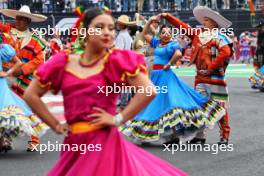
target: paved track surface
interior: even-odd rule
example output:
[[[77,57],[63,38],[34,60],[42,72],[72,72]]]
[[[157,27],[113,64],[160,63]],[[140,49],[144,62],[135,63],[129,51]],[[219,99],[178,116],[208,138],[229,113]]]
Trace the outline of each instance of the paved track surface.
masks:
[[[233,144],[233,151],[229,152],[218,152],[218,154],[211,154],[217,152],[213,150],[209,152],[204,151],[200,152],[181,152],[179,151],[172,154],[172,152],[164,151],[164,147],[144,147],[144,149],[152,153],[182,169],[193,176],[264,176],[264,93],[249,89],[247,78],[228,78],[230,97],[230,103],[231,107],[230,112],[230,124],[232,128],[230,143]],[[15,149],[6,154],[0,154],[0,176],[40,176],[45,174],[51,168],[58,158],[59,152],[47,152],[41,155],[38,153],[29,153],[25,152],[27,137],[21,137],[15,141]],[[49,142],[55,144],[57,141],[62,142],[62,137],[54,134],[53,132],[49,131],[42,139],[42,144],[46,144]],[[210,131],[209,131],[207,143],[214,145],[219,139],[218,127],[217,127]],[[183,77],[191,86],[193,82],[193,77]],[[54,113],[55,111],[61,112],[61,107],[53,108]],[[53,104],[53,106],[60,106],[61,102],[57,104]],[[58,112],[58,116],[62,121],[63,119]],[[62,101],[59,97],[57,101]]]

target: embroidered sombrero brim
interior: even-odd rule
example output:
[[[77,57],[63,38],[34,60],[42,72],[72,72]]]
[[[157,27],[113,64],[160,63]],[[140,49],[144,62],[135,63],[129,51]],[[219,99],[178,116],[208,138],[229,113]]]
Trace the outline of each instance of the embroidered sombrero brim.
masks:
[[[1,8],[0,13],[4,14],[4,15],[14,19],[18,16],[26,17],[27,18],[31,19],[32,22],[42,22],[46,20],[47,18],[46,16],[38,14],[34,14],[30,12],[30,10],[28,6],[22,6],[20,10],[8,9],[2,9]]]
[[[136,25],[136,22],[132,21],[133,22],[122,21],[118,20],[117,22],[122,24],[129,25]]]
[[[229,28],[232,24],[233,23],[221,15],[217,12],[207,7],[203,6],[198,6],[194,8],[193,13],[197,21],[202,25],[205,17],[209,18],[213,20],[217,23],[219,28]]]
[[[136,21],[130,21],[128,16],[126,15],[121,15],[117,20],[117,22],[122,24],[129,25],[136,25]]]

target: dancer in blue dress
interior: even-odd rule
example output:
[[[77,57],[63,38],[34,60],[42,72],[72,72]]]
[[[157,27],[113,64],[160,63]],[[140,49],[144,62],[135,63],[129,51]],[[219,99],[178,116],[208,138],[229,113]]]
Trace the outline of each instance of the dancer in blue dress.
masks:
[[[147,24],[143,32],[145,34],[145,38],[154,49],[154,57],[153,70],[151,73],[151,79],[157,89],[157,95],[147,107],[137,115],[134,119],[127,122],[121,129],[124,134],[130,137],[135,141],[146,142],[159,141],[166,143],[178,142],[179,139],[184,141],[192,139],[198,131],[204,128],[212,128],[218,120],[219,121],[225,113],[224,107],[222,107],[220,103],[207,98],[197,92],[192,88],[179,79],[170,67],[171,65],[175,64],[177,60],[181,58],[181,49],[178,43],[171,41],[172,34],[170,28],[166,26],[162,26],[160,31],[160,40],[153,36],[152,36],[147,32],[152,22],[156,18],[151,18]]]
[[[255,70],[255,74],[251,76],[250,76],[249,80],[251,88],[255,89],[259,89],[260,91],[264,92],[264,20],[261,20],[257,26],[256,26],[258,30],[258,34],[257,43],[258,44],[256,53],[257,57],[255,58],[253,66],[254,66]]]
[[[258,69],[259,68],[255,68],[255,72],[254,75],[249,77],[249,82],[252,89],[258,89],[262,92],[264,92],[264,64],[262,67]]]
[[[11,149],[12,140],[19,135],[25,134],[30,135],[36,135],[38,136],[43,134],[47,130],[47,126],[37,117],[35,116],[25,102],[19,97],[9,89],[6,77],[12,75],[13,70],[20,66],[20,61],[15,55],[15,51],[10,45],[6,44],[0,44],[0,152],[5,151],[5,152]],[[9,62],[11,61],[15,62],[14,66],[10,71],[6,72],[3,71],[2,64],[4,62]]]

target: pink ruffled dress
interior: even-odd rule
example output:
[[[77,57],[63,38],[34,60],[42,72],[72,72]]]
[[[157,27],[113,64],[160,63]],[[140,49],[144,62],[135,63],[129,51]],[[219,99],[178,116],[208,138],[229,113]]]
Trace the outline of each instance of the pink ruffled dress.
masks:
[[[72,146],[78,144],[87,146],[93,144],[94,148],[92,147],[85,153],[81,151],[61,151],[60,159],[51,170],[48,175],[53,176],[181,176],[188,175],[172,165],[166,162],[125,140],[116,127],[106,127],[90,132],[75,134],[70,133],[64,140],[64,144],[68,144]],[[35,75],[43,86],[48,86],[55,93],[61,91],[64,98],[65,118],[69,124],[82,121],[89,121],[92,120],[86,116],[94,112],[92,107],[99,107],[111,114],[116,114],[116,104],[119,93],[111,93],[107,95],[103,93],[98,93],[100,87],[106,86],[121,85],[125,83],[128,76],[133,76],[140,72],[146,72],[146,70],[143,56],[138,55],[131,51],[121,50],[114,50],[107,56],[107,60],[102,71],[99,73],[85,78],[81,78],[72,71],[65,68],[69,57],[65,53],[60,53],[54,56],[45,64],[39,67]]]

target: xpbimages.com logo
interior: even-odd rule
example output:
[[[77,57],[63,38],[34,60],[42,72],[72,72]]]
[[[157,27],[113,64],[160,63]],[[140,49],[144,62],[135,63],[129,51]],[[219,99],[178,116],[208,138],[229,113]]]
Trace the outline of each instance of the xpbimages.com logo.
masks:
[[[163,152],[170,152],[171,154],[175,154],[175,152],[210,152],[210,153],[215,155],[219,153],[219,151],[226,152],[230,152],[234,151],[234,147],[233,144],[227,144],[229,145],[224,144],[218,145],[220,144],[196,144],[184,143],[181,143],[177,144],[163,144],[164,150],[163,148]]]
[[[57,141],[55,143],[51,143],[49,140],[47,144],[41,143],[43,144],[38,144],[34,146],[34,150],[42,154],[45,152],[56,152],[67,151],[78,152],[81,154],[85,154],[88,152],[99,152],[103,149],[102,148],[101,144],[62,144]]]
[[[129,86],[122,83],[122,85],[119,85],[115,83],[111,86],[98,86],[97,85],[98,89],[97,93],[104,94],[107,96],[114,93],[114,94],[127,93],[145,93],[148,95],[146,96],[151,96],[153,92],[160,93],[167,93],[168,91],[168,90],[167,86],[161,86],[163,87],[155,86],[146,86],[148,87],[140,86]]]
[[[47,36],[52,36],[56,35],[56,34],[61,36],[61,35],[65,36],[65,35],[69,36],[71,35],[80,36],[80,38],[86,38],[87,35],[101,35],[102,33],[101,28],[79,28],[81,29],[75,28],[69,28],[65,29],[61,28],[54,28],[49,25],[48,26],[47,28],[31,28],[33,35],[40,35],[44,36],[49,35]]]
[[[215,28],[211,29],[207,28],[186,28],[182,26],[178,27],[180,28],[172,28],[172,36],[174,37],[180,35],[187,36],[191,36],[198,35],[202,33],[203,33],[203,36],[207,36],[216,35],[224,34],[230,36],[235,33],[233,28]]]

